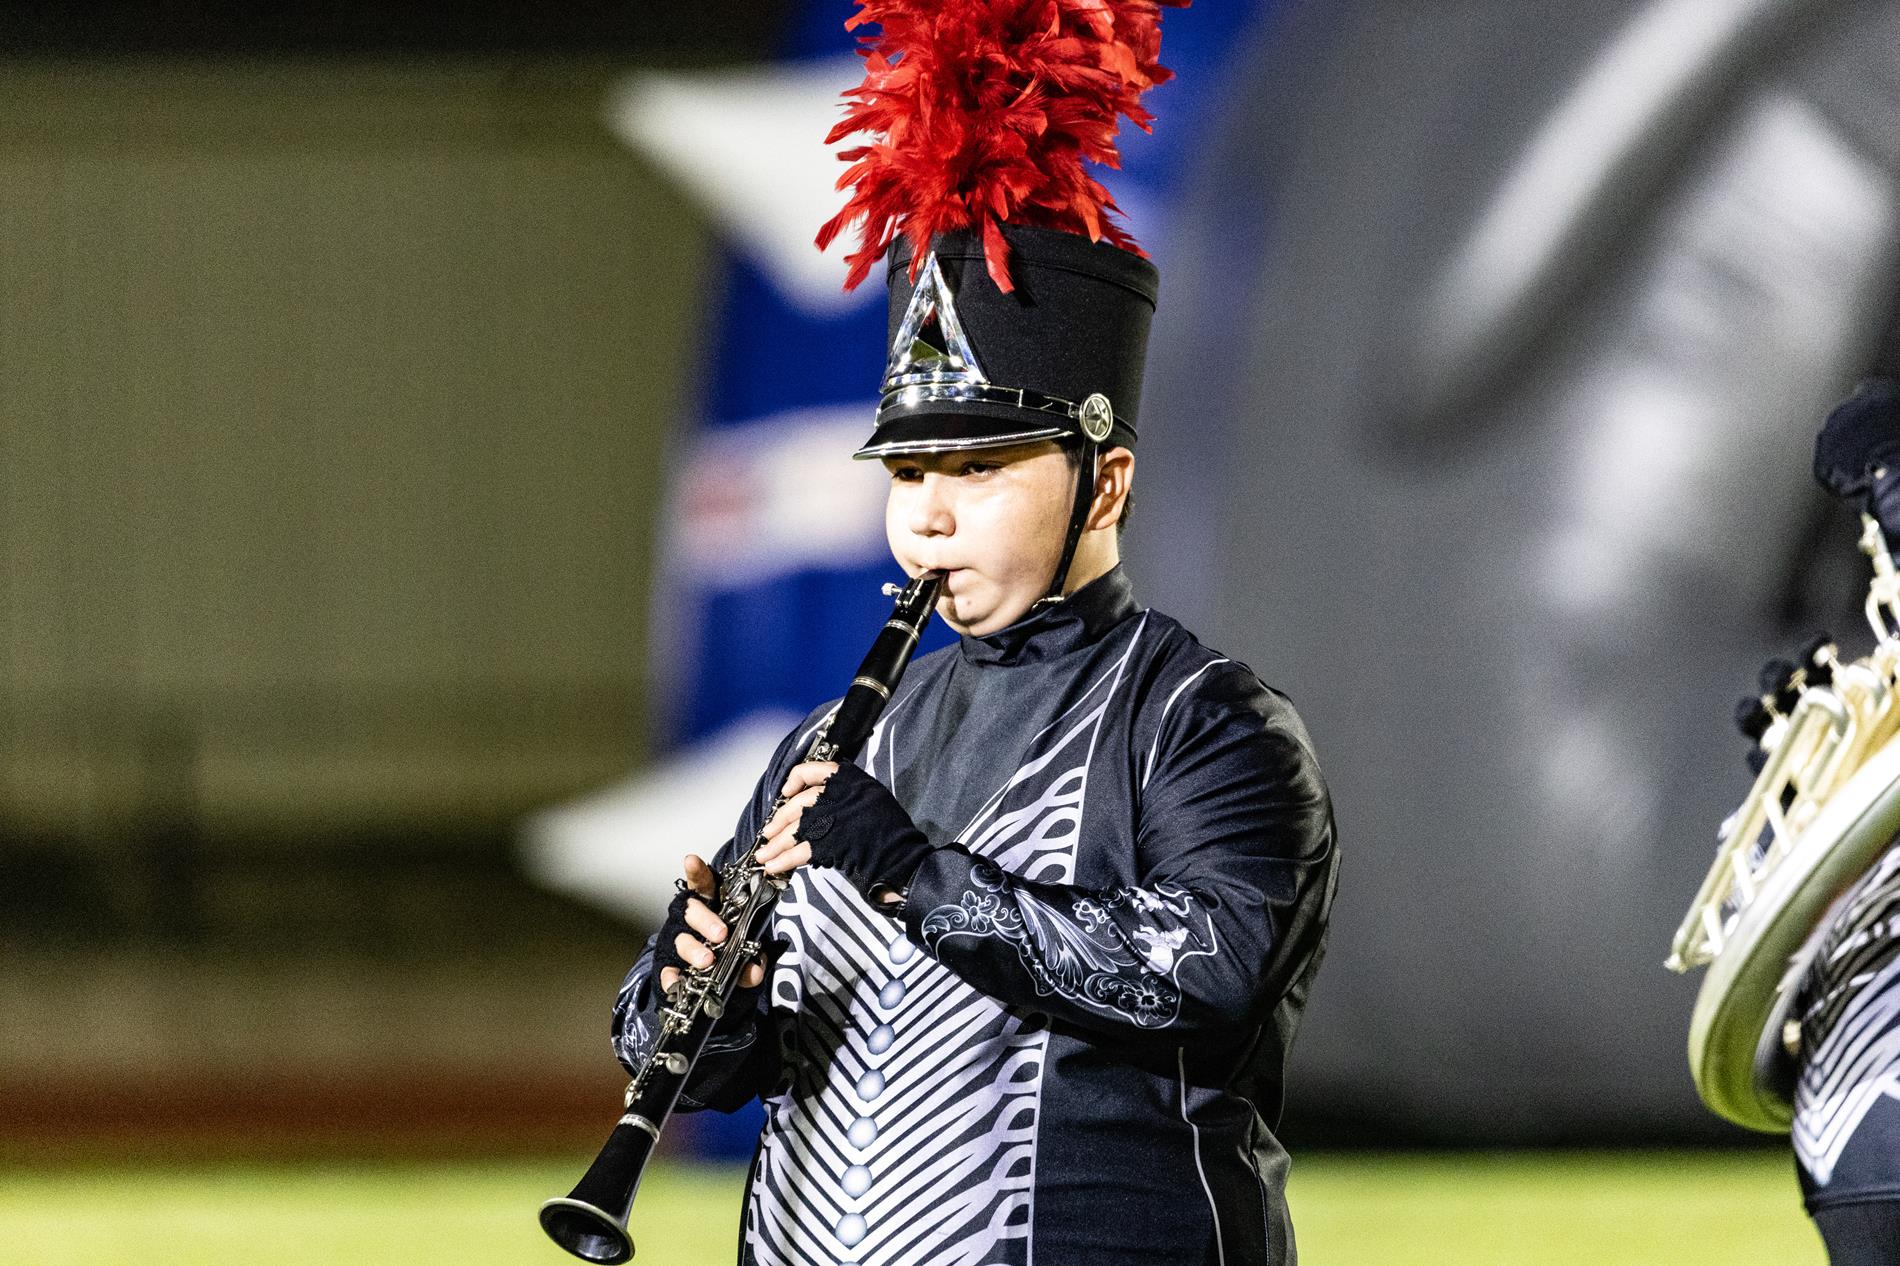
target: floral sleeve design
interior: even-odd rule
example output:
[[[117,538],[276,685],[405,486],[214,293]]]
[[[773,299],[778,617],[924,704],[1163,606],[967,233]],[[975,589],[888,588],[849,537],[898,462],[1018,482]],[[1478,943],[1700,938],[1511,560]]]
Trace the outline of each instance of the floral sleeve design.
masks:
[[[1034,884],[1011,877],[987,860],[973,857],[970,868],[971,885],[957,904],[937,906],[922,917],[921,932],[926,951],[937,954],[945,940],[961,937],[997,938],[1013,946],[1039,997],[1056,996],[1146,1029],[1165,1028],[1179,1019],[1182,996],[1177,974],[1188,959],[1217,952],[1212,917],[1190,891],[1171,884],[1094,893],[1061,902],[1045,899]]]

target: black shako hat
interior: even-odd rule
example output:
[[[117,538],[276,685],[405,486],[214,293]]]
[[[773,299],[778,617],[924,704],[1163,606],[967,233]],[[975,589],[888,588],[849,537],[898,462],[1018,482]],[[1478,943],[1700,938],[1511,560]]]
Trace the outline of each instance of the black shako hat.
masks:
[[[822,251],[848,223],[859,227],[859,249],[847,256],[846,290],[858,285],[882,259],[889,289],[889,353],[874,431],[857,458],[953,452],[1048,440],[1072,441],[1077,476],[1068,527],[1044,602],[1059,602],[1089,515],[1105,446],[1132,445],[1159,277],[1116,217],[1114,199],[1087,171],[1089,164],[1119,165],[1115,135],[1122,118],[1146,130],[1153,117],[1141,104],[1142,92],[1172,77],[1159,59],[1161,7],[1186,7],[1187,0],[862,0],[846,29],[875,24],[880,32],[859,38],[867,73],[826,143],[861,134],[868,140],[838,154],[849,166],[838,185],[853,190],[846,206],[820,228],[815,243]]]
[[[1134,445],[1149,330],[1157,301],[1159,274],[1150,261],[1118,247],[1060,230],[1004,225],[1013,290],[1001,291],[986,268],[985,243],[974,230],[939,233],[912,281],[913,244],[901,234],[892,242],[887,261],[889,351],[873,435],[853,456],[862,459],[996,447],[1045,440],[1088,440],[1105,447]]]

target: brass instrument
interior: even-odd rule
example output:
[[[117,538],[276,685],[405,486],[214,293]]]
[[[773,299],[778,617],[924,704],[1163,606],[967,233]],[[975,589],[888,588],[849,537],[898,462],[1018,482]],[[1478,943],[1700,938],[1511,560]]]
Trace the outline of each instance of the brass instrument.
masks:
[[[1860,549],[1870,557],[1874,571],[1864,609],[1876,643],[1866,657],[1844,664],[1832,643],[1818,648],[1777,691],[1768,692],[1762,702],[1770,720],[1759,741],[1767,759],[1745,801],[1721,826],[1716,859],[1674,938],[1667,966],[1678,973],[1708,967],[1694,1010],[1689,1035],[1689,1062],[1699,1093],[1713,1111],[1736,1124],[1767,1132],[1786,1132],[1791,1126],[1794,1059],[1798,1052],[1799,1020],[1791,1015],[1796,990],[1811,961],[1829,910],[1900,833],[1900,689],[1900,576],[1876,520],[1864,514]]]
[[[720,871],[718,915],[729,931],[707,968],[687,968],[666,996],[657,1039],[626,1090],[624,1110],[598,1157],[567,1196],[545,1201],[538,1212],[542,1228],[561,1248],[591,1263],[621,1263],[635,1255],[626,1223],[643,1170],[713,1028],[726,1009],[747,967],[761,958],[767,921],[790,877],[768,875],[755,859],[764,834]],[[885,592],[896,596],[895,607],[839,705],[809,746],[803,759],[810,761],[846,760],[861,747],[901,679],[932,613],[943,578],[940,572],[925,572],[903,587],[886,586]],[[764,816],[768,824],[785,799],[778,797]]]

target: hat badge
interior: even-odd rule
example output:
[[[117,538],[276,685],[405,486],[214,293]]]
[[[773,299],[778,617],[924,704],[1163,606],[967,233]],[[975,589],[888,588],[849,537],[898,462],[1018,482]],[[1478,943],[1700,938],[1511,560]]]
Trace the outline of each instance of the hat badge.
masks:
[[[952,295],[934,251],[922,267],[920,279],[911,296],[890,350],[883,390],[926,384],[988,384],[955,308]]]

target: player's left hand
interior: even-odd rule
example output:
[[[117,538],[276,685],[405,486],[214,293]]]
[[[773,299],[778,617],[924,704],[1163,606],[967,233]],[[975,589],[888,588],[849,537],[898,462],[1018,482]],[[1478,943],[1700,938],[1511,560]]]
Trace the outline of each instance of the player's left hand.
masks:
[[[861,892],[880,900],[907,887],[920,862],[933,847],[888,788],[857,766],[814,761],[794,768],[783,788],[787,801],[769,824],[759,857],[768,873],[782,874],[806,864],[839,868]]]
[[[755,855],[767,874],[786,874],[812,860],[810,845],[796,837],[805,811],[815,804],[828,780],[838,771],[839,765],[833,762],[805,762],[792,769],[779,793],[785,800],[763,830],[764,841]]]

